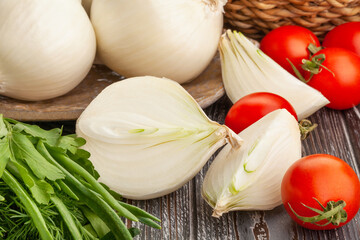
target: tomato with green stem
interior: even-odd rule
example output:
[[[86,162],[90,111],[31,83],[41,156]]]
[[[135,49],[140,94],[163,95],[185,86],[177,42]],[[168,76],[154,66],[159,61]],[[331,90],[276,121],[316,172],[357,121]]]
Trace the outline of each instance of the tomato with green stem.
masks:
[[[315,154],[303,158],[297,161],[288,169],[283,178],[281,188],[281,195],[284,206],[291,218],[303,227],[315,230],[324,230],[337,228],[342,226],[349,222],[358,212],[360,205],[360,182],[354,170],[344,161],[336,157],[325,154]]]
[[[290,63],[287,61],[290,60],[302,75],[304,71],[301,67],[302,59],[309,59],[311,54],[307,47],[311,44],[315,47],[321,47],[318,38],[309,30],[303,27],[290,25],[292,26],[282,26],[271,31],[264,37],[260,43],[260,49],[271,58],[290,73],[295,76],[295,74]]]
[[[308,84],[322,93],[330,102],[327,107],[334,109],[341,110],[347,109],[360,104],[360,57],[352,52],[341,48],[326,48],[319,51],[312,57],[312,60],[305,61],[304,68],[309,70],[304,75]]]
[[[225,125],[232,129],[236,133],[240,132],[249,126],[254,123],[267,114],[275,110],[284,108],[290,112],[295,118],[297,121],[297,115],[293,107],[287,100],[280,96],[272,93],[266,92],[257,92],[245,96],[237,101],[231,108],[227,114],[225,121]]]

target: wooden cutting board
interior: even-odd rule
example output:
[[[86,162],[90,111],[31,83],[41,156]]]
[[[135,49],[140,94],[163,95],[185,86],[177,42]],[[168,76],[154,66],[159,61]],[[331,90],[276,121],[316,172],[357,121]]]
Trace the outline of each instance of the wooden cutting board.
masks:
[[[74,120],[78,118],[82,112],[95,97],[106,87],[112,83],[124,79],[123,77],[103,65],[94,65],[85,79],[77,87],[67,94],[56,98],[44,101],[30,102],[18,100],[2,96],[0,96],[0,112],[6,117],[16,119],[22,121],[51,121]],[[183,84],[183,86],[196,100],[202,108],[206,108],[220,98],[225,92],[223,87],[221,75],[220,60],[219,56],[216,56],[205,71],[198,77],[189,83]]]

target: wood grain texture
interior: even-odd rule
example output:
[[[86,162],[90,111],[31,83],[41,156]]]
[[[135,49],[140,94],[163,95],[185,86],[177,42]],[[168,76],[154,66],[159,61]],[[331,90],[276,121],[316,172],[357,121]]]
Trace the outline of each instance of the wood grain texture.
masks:
[[[140,228],[142,234],[137,239],[153,240],[166,239],[193,240],[197,239],[212,240],[246,240],[250,239],[261,240],[285,240],[289,239],[294,240],[311,239],[330,240],[334,239],[341,240],[360,240],[360,217],[359,212],[352,221],[340,229],[325,231],[313,231],[305,229],[295,224],[286,213],[284,207],[280,206],[270,211],[253,211],[231,212],[218,219],[211,217],[212,210],[201,197],[200,190],[203,179],[213,159],[213,156],[198,175],[187,184],[175,192],[163,197],[146,201],[134,201],[128,200],[128,202],[142,208],[162,219],[162,230],[156,230],[137,223],[131,224]],[[324,108],[309,118],[320,125],[303,143],[302,150],[304,156],[317,153],[325,153],[334,155],[344,160],[352,166],[359,176],[360,156],[360,106],[344,111],[336,111]],[[211,119],[223,123],[227,112],[232,105],[227,97],[223,97],[210,107],[204,110]],[[50,128],[65,123],[65,131],[71,134],[74,130],[74,122],[59,122],[57,123],[39,123],[44,127]]]

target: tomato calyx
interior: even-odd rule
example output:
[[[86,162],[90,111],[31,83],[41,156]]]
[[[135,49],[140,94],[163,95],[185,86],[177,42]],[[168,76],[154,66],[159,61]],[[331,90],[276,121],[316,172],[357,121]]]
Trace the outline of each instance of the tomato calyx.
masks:
[[[332,71],[322,64],[325,60],[326,58],[325,54],[320,54],[313,57],[311,57],[319,51],[323,49],[322,47],[317,47],[313,44],[309,44],[308,49],[310,53],[310,60],[306,59],[303,59],[302,62],[303,64],[301,65],[302,69],[308,72],[310,72],[310,77],[307,79],[305,79],[293,64],[289,59],[287,59],[296,75],[299,79],[305,83],[308,83],[314,75],[320,73],[322,69],[320,67],[324,68],[325,69],[331,73],[335,78],[335,74]]]
[[[301,140],[305,140],[309,135],[318,125],[319,124],[313,123],[308,119],[304,119],[299,122],[299,127],[301,135]]]
[[[317,203],[321,206],[322,210],[310,207],[302,203],[301,204],[305,207],[319,214],[312,217],[307,217],[301,216],[295,212],[289,202],[288,204],[291,210],[297,218],[304,222],[305,223],[311,223],[321,227],[324,226],[331,224],[338,226],[342,223],[346,222],[347,220],[347,212],[343,209],[346,205],[345,201],[341,200],[337,201],[338,202],[332,201],[327,202],[326,207],[325,207],[315,198],[314,198]],[[323,220],[327,220],[327,223],[323,224],[316,223]]]
[[[318,47],[315,45],[311,43],[309,44],[307,49],[308,49],[310,53],[310,57],[314,55],[319,51],[323,49],[324,48],[320,46]]]
[[[325,54],[320,54],[315,56],[310,60],[304,59],[302,61],[303,64],[301,66],[303,70],[310,72],[310,77],[307,79],[305,79],[292,63],[288,60],[292,67],[297,77],[302,81],[306,83],[308,83],[314,75],[319,73],[321,70],[320,66],[321,67],[322,67],[330,72],[334,75],[334,73],[332,73],[330,69],[321,64],[326,60]]]

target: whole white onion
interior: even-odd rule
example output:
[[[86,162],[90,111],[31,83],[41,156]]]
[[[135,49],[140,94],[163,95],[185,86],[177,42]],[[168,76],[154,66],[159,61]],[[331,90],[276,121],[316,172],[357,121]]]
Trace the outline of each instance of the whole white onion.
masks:
[[[70,91],[82,81],[92,66],[96,50],[96,44],[95,35],[89,19],[79,0],[0,0],[0,7],[0,94],[23,100],[44,100],[62,95]]]
[[[95,30],[98,43],[98,54],[102,62],[112,69],[127,77],[150,75],[160,77],[166,77],[181,83],[189,81],[199,75],[207,66],[215,54],[223,25],[223,17],[222,13],[225,0],[140,0],[94,0],[91,9],[91,20]]]

